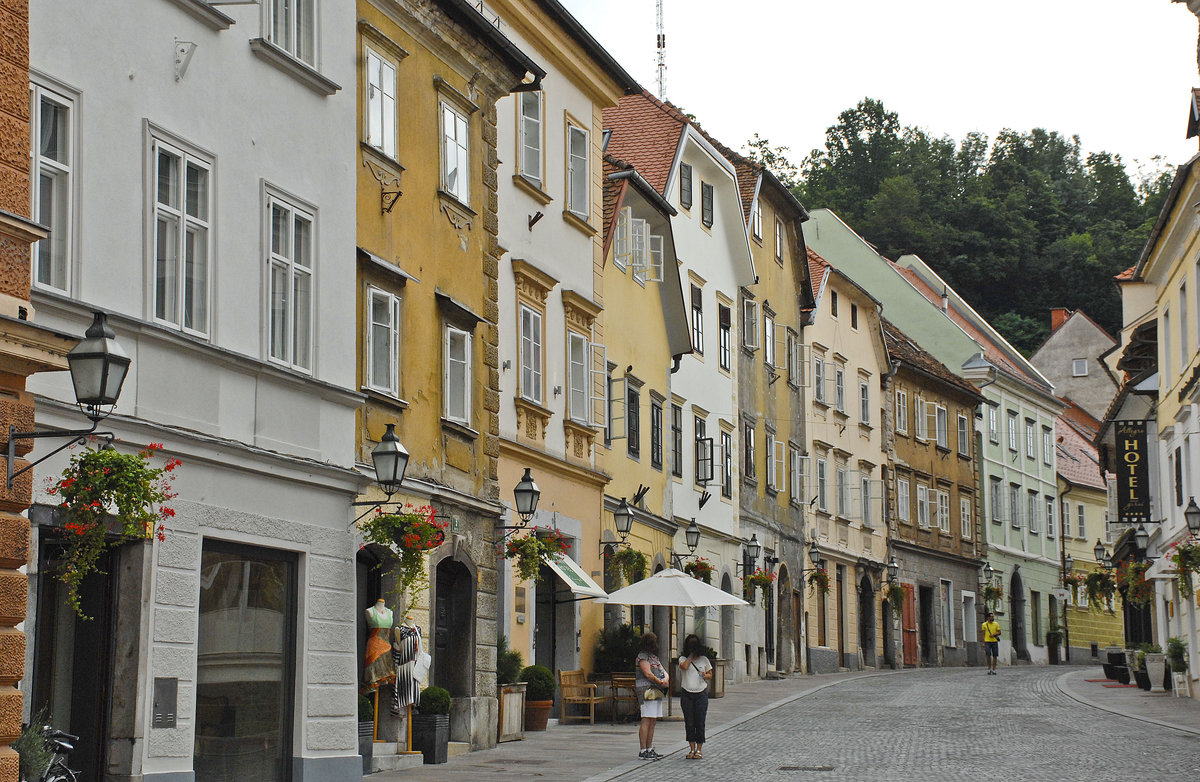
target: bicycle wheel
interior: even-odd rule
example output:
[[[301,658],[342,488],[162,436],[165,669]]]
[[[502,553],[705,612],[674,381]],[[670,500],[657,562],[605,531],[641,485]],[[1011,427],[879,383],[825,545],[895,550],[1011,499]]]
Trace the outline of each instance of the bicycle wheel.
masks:
[[[76,773],[60,763],[55,763],[49,767],[39,782],[77,782],[77,777]]]

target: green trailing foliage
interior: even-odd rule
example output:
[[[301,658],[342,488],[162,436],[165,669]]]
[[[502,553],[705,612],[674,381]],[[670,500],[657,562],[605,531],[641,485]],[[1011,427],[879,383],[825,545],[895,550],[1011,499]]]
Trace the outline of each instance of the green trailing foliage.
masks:
[[[497,684],[511,684],[519,681],[520,673],[524,666],[524,661],[521,652],[509,648],[506,636],[500,636],[497,648]]]
[[[1182,673],[1188,671],[1187,648],[1187,643],[1180,638],[1176,637],[1168,638],[1166,656],[1172,671]]]
[[[17,739],[12,742],[11,746],[18,756],[19,766],[19,776],[21,780],[38,780],[53,759],[52,753],[46,745],[41,732],[42,727],[52,723],[46,708],[42,708],[34,716],[30,724],[23,726]]]
[[[417,711],[424,715],[448,715],[450,711],[451,697],[448,691],[443,688],[435,686],[431,686],[421,690],[421,696]]]

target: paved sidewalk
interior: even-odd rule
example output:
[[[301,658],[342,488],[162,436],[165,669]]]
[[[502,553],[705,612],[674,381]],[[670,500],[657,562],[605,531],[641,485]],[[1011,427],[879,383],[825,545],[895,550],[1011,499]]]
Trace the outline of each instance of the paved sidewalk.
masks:
[[[1066,672],[1057,679],[1057,685],[1066,695],[1083,704],[1115,714],[1200,736],[1200,700],[1184,697],[1175,697],[1172,692],[1152,693],[1136,688],[1121,687],[1115,688],[1104,686],[1104,682],[1089,682],[1085,679],[1101,679],[1105,677],[1099,666],[1087,666]]]
[[[370,782],[474,782],[482,779],[497,782],[516,782],[533,778],[597,782],[615,777],[646,762],[638,759],[637,722],[614,723],[598,722],[594,725],[578,722],[561,725],[553,724],[545,732],[525,732],[525,740],[502,743],[495,749],[464,754],[450,759],[447,764],[431,765],[369,775]],[[727,685],[725,698],[711,699],[707,720],[707,739],[773,708],[839,682],[857,678],[903,674],[891,670],[792,677],[775,680],[759,680]],[[661,720],[657,725],[654,744],[659,753],[665,755],[687,748],[682,720],[673,721]],[[680,715],[677,698],[674,704],[675,714]]]

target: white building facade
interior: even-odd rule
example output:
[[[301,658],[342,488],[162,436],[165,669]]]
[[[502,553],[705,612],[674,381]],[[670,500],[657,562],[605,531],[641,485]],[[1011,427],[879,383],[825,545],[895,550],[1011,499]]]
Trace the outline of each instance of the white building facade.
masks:
[[[45,707],[57,726],[82,736],[71,762],[93,778],[188,780],[360,779],[357,751],[354,546],[348,503],[366,482],[354,468],[354,416],[355,218],[354,30],[343,4],[309,2],[211,6],[194,0],[144,1],[112,7],[83,2],[38,3],[31,8],[31,62],[37,218],[56,232],[37,259],[33,300],[41,323],[81,334],[93,309],[104,310],[133,363],[115,412],[105,423],[123,452],[161,441],[165,457],[182,460],[165,540],[118,547],[86,590],[91,623],[80,620],[61,602],[53,571],[59,521],[44,490],[67,463],[63,453],[35,472],[28,645],[27,718]],[[79,428],[66,376],[37,382],[39,428]],[[75,661],[97,659],[95,670],[74,669]]]

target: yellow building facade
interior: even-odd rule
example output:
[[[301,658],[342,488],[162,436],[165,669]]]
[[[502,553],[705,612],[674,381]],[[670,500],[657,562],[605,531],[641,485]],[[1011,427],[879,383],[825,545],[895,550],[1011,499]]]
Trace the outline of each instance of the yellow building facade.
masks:
[[[451,691],[454,739],[480,748],[496,744],[496,559],[493,532],[504,514],[498,496],[499,413],[497,276],[501,252],[497,238],[496,149],[496,102],[512,90],[536,87],[545,72],[476,11],[455,2],[432,3],[418,11],[392,2],[358,2],[358,148],[357,152],[358,378],[364,402],[358,414],[358,461],[369,471],[370,453],[390,425],[411,457],[402,489],[389,498],[373,486],[362,502],[384,502],[384,511],[431,505],[445,528],[445,542],[427,554],[429,587],[405,596],[394,594],[390,553],[381,546],[364,546],[358,559],[358,614],[381,598],[402,619],[418,626],[433,661],[427,682]],[[380,709],[380,739],[402,737],[402,726]]]

